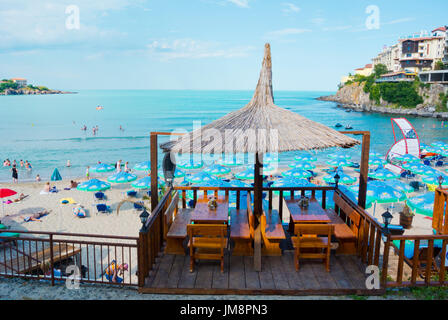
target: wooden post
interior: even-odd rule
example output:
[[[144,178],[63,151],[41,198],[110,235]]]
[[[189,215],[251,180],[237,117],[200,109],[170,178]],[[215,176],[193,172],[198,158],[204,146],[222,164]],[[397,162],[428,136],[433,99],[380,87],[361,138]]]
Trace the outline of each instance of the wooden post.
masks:
[[[262,166],[261,162],[264,155],[256,153],[255,155],[254,178],[254,214],[256,218],[255,224],[254,245],[254,271],[261,271],[261,230],[259,221],[262,214],[263,207],[262,204],[262,191],[263,185]]]
[[[367,185],[369,165],[370,141],[370,132],[366,132],[363,134],[362,145],[362,151],[360,167],[360,175],[359,188],[358,201],[358,205],[364,209],[366,208],[366,203]]]
[[[150,147],[151,175],[151,210],[154,211],[158,203],[158,170],[157,172],[158,164],[158,152],[157,133],[153,132],[151,132],[150,139]]]

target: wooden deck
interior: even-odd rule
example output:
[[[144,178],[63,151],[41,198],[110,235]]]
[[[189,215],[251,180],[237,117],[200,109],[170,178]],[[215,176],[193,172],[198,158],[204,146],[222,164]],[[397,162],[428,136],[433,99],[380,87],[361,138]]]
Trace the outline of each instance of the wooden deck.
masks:
[[[213,294],[270,295],[344,295],[348,294],[369,295],[383,294],[384,290],[367,290],[365,286],[365,268],[355,256],[331,255],[331,271],[327,274],[324,264],[319,261],[303,260],[299,272],[295,271],[293,263],[293,251],[285,251],[282,256],[276,257],[262,256],[262,272],[253,271],[253,257],[234,256],[230,257],[226,256],[224,273],[220,272],[219,262],[199,260],[195,267],[195,272],[189,273],[189,256],[175,255],[164,255],[159,258],[155,267],[145,282],[145,286],[139,289],[141,293],[175,294]]]

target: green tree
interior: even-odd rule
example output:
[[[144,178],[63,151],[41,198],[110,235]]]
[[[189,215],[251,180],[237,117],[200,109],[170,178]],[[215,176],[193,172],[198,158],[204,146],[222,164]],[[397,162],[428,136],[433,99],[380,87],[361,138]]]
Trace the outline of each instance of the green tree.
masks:
[[[389,72],[386,66],[387,65],[381,64],[376,64],[374,68],[374,72],[375,78],[379,78],[380,76]]]
[[[445,70],[446,66],[442,61],[437,61],[435,64],[435,65],[434,69],[437,70]]]

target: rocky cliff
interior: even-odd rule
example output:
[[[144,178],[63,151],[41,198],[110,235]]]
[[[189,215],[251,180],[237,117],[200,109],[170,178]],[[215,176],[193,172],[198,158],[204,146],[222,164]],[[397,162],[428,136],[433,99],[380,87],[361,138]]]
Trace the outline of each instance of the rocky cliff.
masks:
[[[357,82],[341,87],[335,95],[319,97],[318,100],[338,102],[341,107],[357,111],[368,112],[388,113],[392,114],[411,115],[425,117],[431,117],[448,119],[448,112],[436,112],[436,107],[441,104],[440,97],[440,93],[448,94],[448,86],[437,84],[433,84],[428,88],[419,88],[418,93],[423,99],[423,103],[416,106],[416,108],[404,108],[387,102],[381,99],[379,104],[369,99],[371,94],[364,92],[364,83],[355,83]]]
[[[34,95],[55,94],[72,94],[75,92],[68,92],[56,90],[52,90],[48,89],[49,90],[44,90],[32,89],[25,87],[26,88],[12,89],[5,89],[4,91],[0,92],[0,95]]]

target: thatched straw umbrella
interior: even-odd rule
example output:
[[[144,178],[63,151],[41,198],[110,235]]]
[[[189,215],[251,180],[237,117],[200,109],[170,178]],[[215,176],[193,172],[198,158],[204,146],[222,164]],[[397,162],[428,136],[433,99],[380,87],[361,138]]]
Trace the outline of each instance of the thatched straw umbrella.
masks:
[[[223,117],[201,128],[183,136],[176,141],[169,142],[161,146],[166,151],[177,153],[212,153],[217,154],[255,153],[255,179],[254,202],[254,213],[258,218],[262,213],[262,154],[267,153],[306,150],[314,150],[335,147],[348,148],[357,145],[358,141],[326,126],[308,119],[294,112],[278,107],[274,103],[272,84],[272,69],[270,45],[266,43],[264,57],[258,83],[253,98],[246,106]],[[261,243],[255,239],[255,263],[256,269],[260,269],[261,259],[259,258],[261,250]],[[256,234],[260,235],[259,229]]]

